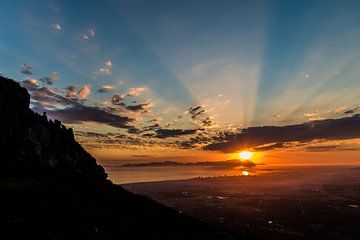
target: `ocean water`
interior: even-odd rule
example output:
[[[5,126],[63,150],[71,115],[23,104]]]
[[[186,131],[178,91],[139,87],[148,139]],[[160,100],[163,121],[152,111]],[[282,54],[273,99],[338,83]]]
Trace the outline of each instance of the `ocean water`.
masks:
[[[236,176],[240,175],[245,177],[248,176],[252,176],[266,173],[267,172],[272,171],[272,169],[266,169],[263,167],[258,167],[250,169],[242,167],[236,168],[218,168],[206,166],[175,166],[169,167],[165,166],[159,167],[122,167],[119,165],[103,165],[107,172],[110,180],[117,184],[133,183],[138,182],[147,182],[158,181],[175,180],[197,178],[215,177],[224,176]]]

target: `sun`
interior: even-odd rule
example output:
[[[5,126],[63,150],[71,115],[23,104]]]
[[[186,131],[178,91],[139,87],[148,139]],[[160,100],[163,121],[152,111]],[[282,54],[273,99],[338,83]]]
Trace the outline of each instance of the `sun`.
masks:
[[[243,159],[244,160],[249,160],[251,157],[252,159],[253,153],[249,151],[243,151],[239,153],[238,154],[239,158]]]

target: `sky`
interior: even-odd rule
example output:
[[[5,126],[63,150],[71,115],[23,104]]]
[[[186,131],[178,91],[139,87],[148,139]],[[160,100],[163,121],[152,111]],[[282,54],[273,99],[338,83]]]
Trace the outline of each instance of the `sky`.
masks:
[[[236,152],[246,149],[255,152],[255,161],[286,164],[357,163],[360,156],[360,13],[360,2],[348,0],[304,1],[103,1],[36,1],[2,0],[0,11],[0,73],[20,82],[31,94],[31,108],[38,113],[46,112],[49,118],[61,120],[63,124],[74,129],[77,140],[100,161],[117,160],[122,162],[175,160],[180,161],[223,160],[237,157]]]

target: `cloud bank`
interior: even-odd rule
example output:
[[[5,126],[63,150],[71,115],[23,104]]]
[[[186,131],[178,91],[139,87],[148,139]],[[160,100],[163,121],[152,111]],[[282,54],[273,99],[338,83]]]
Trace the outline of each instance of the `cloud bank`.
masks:
[[[238,133],[226,134],[214,142],[207,145],[204,149],[209,150],[213,150],[225,152],[234,152],[246,148],[252,148],[256,150],[261,151],[284,147],[286,143],[295,142],[299,142],[306,143],[315,140],[342,140],[347,139],[360,138],[360,115],[356,114],[351,117],[347,117],[338,119],[332,119],[313,121],[295,125],[281,126],[270,126],[252,127],[245,129]]]

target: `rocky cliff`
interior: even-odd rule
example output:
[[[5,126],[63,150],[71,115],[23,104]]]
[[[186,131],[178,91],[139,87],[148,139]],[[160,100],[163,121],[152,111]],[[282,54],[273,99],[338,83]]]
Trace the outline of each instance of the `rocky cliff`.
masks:
[[[53,121],[47,119],[46,115],[40,115],[34,112],[29,109],[30,97],[26,90],[17,83],[9,79],[1,77],[0,82],[0,129],[1,133],[0,138],[1,153],[4,159],[2,168],[3,174],[9,173],[13,174],[28,175],[39,177],[63,177],[67,179],[76,178],[85,180],[100,181],[104,181],[107,176],[103,168],[96,164],[96,160],[88,153],[75,141],[72,129],[68,129],[57,120]]]
[[[35,113],[29,109],[30,99],[28,92],[14,81],[6,78],[0,77],[0,175],[0,194],[2,202],[0,206],[0,239],[7,239],[235,239],[234,235],[220,229],[205,224],[144,197],[133,194],[110,182],[103,168],[97,164],[95,159],[80,146],[74,139],[72,130],[65,127],[58,121],[48,120],[46,116]]]

